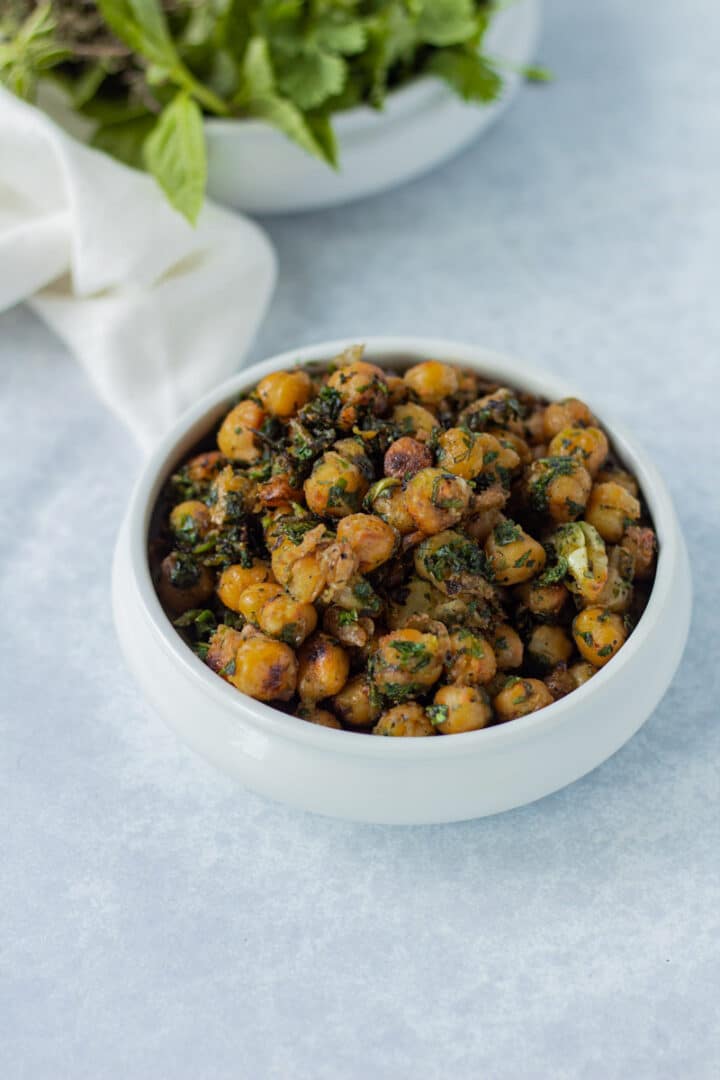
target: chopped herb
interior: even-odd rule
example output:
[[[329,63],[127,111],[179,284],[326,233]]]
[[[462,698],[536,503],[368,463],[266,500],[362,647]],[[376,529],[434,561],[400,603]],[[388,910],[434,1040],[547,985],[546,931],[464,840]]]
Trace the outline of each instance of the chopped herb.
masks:
[[[446,705],[431,705],[425,708],[426,713],[432,724],[436,726],[446,722],[448,720],[449,712],[449,707]]]
[[[494,527],[493,534],[496,543],[501,546],[509,544],[521,539],[522,535],[522,530],[515,522],[510,519],[506,519]]]
[[[404,641],[392,641],[392,648],[398,653],[403,664],[407,664],[411,671],[416,672],[421,670],[426,667],[431,662],[431,657],[425,646],[422,642]]]
[[[349,610],[343,610],[338,613],[337,618],[337,624],[340,626],[347,626],[356,623],[359,617],[357,609],[353,609]]]
[[[189,554],[182,552],[175,552],[175,557],[172,564],[169,577],[171,583],[175,588],[182,589],[186,589],[190,588],[197,583],[200,577],[200,569],[198,565]]]
[[[597,655],[602,658],[609,656],[613,653],[613,644],[607,644],[598,650]]]
[[[233,676],[236,672],[236,661],[233,657],[222,669],[221,667],[219,674],[226,676]]]

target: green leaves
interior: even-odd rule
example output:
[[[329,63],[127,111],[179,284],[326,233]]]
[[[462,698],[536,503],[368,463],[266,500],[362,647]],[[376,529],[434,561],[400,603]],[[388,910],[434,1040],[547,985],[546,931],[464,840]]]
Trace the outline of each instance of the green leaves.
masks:
[[[417,33],[420,41],[440,47],[453,45],[467,41],[478,32],[478,24],[473,0],[423,0],[417,20]]]
[[[188,218],[193,224],[196,220],[203,202],[207,171],[203,126],[201,110],[187,91],[181,91],[165,109],[144,144],[144,156],[147,167],[166,193],[171,204]]]
[[[0,27],[0,81],[19,97],[30,99],[34,96],[37,80],[42,74],[60,63],[69,56],[69,52],[55,37],[56,25],[50,2],[37,6],[20,24],[11,20],[9,15],[3,17]]]
[[[498,97],[502,88],[502,79],[498,74],[480,54],[462,49],[446,49],[433,54],[426,67],[427,72],[445,80],[460,97],[467,101],[490,102]]]

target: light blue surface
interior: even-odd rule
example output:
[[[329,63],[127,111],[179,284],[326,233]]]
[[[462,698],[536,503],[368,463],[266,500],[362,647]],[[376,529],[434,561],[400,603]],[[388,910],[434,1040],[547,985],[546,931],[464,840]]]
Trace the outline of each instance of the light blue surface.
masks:
[[[634,740],[594,774],[540,804],[478,823],[408,830],[348,825],[298,814],[243,792],[183,748],[142,703],[123,668],[112,632],[108,586],[112,543],[139,459],[123,430],[98,405],[82,376],[42,327],[21,309],[0,317],[0,479],[3,496],[0,795],[0,1075],[4,1078],[214,1078],[330,1080],[711,1078],[720,1069],[720,790],[718,537],[720,252],[720,11],[708,2],[590,3],[550,2],[539,56],[557,72],[553,86],[527,89],[493,133],[439,173],[392,194],[345,209],[268,223],[280,257],[280,288],[253,357],[335,335],[414,332],[470,339],[527,357],[577,383],[591,401],[635,430],[666,475],[684,524],[696,574],[697,600],[691,641],[681,671],[661,707]]]

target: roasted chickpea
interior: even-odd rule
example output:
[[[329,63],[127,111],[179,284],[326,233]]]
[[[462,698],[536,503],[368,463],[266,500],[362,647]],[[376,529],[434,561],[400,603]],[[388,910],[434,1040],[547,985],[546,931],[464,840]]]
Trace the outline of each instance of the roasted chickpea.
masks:
[[[194,544],[208,533],[211,523],[209,511],[206,505],[198,500],[188,500],[175,505],[170,514],[170,526],[178,540],[184,540],[190,544]]]
[[[438,466],[443,469],[467,480],[473,479],[483,471],[485,448],[481,440],[467,429],[459,428],[450,428],[440,435],[437,445],[437,458]]]
[[[259,612],[258,621],[261,630],[270,636],[278,638],[294,648],[298,648],[302,643],[316,628],[318,619],[316,610],[312,604],[298,601],[288,594],[284,593],[268,601]]]
[[[575,643],[581,656],[597,668],[604,666],[620,648],[627,638],[627,631],[622,617],[599,606],[593,606],[580,611],[573,621],[572,630]]]
[[[577,687],[573,677],[567,667],[566,663],[562,662],[553,667],[544,677],[543,681],[548,688],[554,700],[558,700],[570,693]]]
[[[425,444],[409,436],[403,436],[392,443],[386,452],[384,458],[384,470],[386,475],[403,479],[411,477],[422,469],[432,466],[433,462],[432,453]]]
[[[261,451],[255,438],[255,432],[259,430],[265,418],[263,410],[252,400],[244,400],[239,403],[227,414],[218,432],[217,441],[219,449],[227,459],[244,463],[254,463],[261,455]]]
[[[497,667],[495,653],[489,642],[480,632],[463,627],[455,630],[450,634],[450,656],[447,665],[447,676],[451,683],[461,685],[476,685],[489,682],[495,675]]]
[[[341,518],[357,510],[368,487],[368,483],[357,464],[340,455],[335,451],[328,451],[316,462],[311,475],[305,482],[304,491],[307,505],[314,513],[335,518]]]
[[[547,624],[542,624],[535,627],[530,636],[527,647],[528,656],[543,668],[552,668],[561,663],[567,663],[573,652],[573,643],[561,627]]]
[[[422,470],[410,479],[406,489],[406,503],[408,512],[422,532],[430,535],[452,527],[462,518],[469,505],[471,491],[466,481],[459,477],[435,467]]]
[[[516,392],[507,387],[499,387],[475,401],[460,413],[460,420],[467,424],[474,431],[483,431],[498,428],[523,436],[525,432],[523,417],[524,410],[518,399]]]
[[[271,575],[271,571],[269,565],[260,559],[254,558],[249,568],[239,564],[233,564],[224,569],[220,575],[216,589],[219,599],[225,607],[237,612],[241,610],[239,604],[240,598],[244,591],[252,585],[268,581]]]
[[[442,592],[449,596],[454,596],[461,592],[466,592],[480,595],[488,591],[488,582],[483,578],[484,560],[479,546],[456,530],[444,530],[424,540],[416,547],[414,555],[414,566],[419,577],[429,582]]]
[[[595,419],[587,405],[577,398],[566,398],[561,401],[549,404],[545,410],[543,420],[544,435],[547,440],[554,438],[559,432],[568,427],[590,426],[595,423]]]
[[[513,585],[531,578],[541,571],[546,561],[546,554],[542,545],[531,537],[518,525],[509,519],[505,519],[493,529],[485,544],[485,552],[492,570],[494,580],[501,585]]]
[[[539,513],[547,513],[556,522],[563,523],[575,520],[583,514],[592,485],[592,480],[588,471],[574,457],[548,457],[535,460],[526,472],[526,484],[528,500],[532,509]]]
[[[439,639],[435,634],[425,633],[413,628],[403,628],[381,637],[377,650],[373,658],[372,673],[373,682],[379,691],[389,697],[396,696],[400,693],[409,696],[420,691],[436,682],[442,672],[443,656]]]
[[[388,401],[389,405],[394,406],[406,402],[409,395],[409,388],[404,379],[397,375],[393,374],[385,373],[386,382],[388,387]]]
[[[496,525],[502,520],[502,512],[510,494],[497,483],[475,494],[471,498],[468,515],[464,523],[464,530],[468,536],[483,545]]]
[[[214,582],[212,574],[208,568],[198,562],[191,556],[181,552],[171,552],[161,563],[157,588],[163,606],[173,615],[177,616],[190,609],[202,607],[212,594]]]
[[[586,661],[580,661],[569,667],[568,671],[573,680],[575,688],[578,688],[589,680],[595,674],[598,669],[590,663]]]
[[[295,415],[309,400],[312,394],[312,383],[308,374],[302,370],[274,372],[262,379],[257,385],[256,392],[266,412],[273,416],[285,419]]]
[[[373,726],[380,715],[381,710],[372,693],[370,680],[364,675],[360,674],[351,678],[332,700],[332,705],[335,712],[345,724],[353,728],[367,729]]]
[[[424,709],[418,703],[408,702],[394,707],[383,713],[373,730],[373,734],[377,735],[395,737],[413,737],[434,736],[436,732]]]
[[[405,382],[423,404],[435,405],[445,398],[455,393],[458,388],[458,375],[455,368],[440,362],[431,360],[416,365],[407,370],[404,375]]]
[[[609,451],[608,441],[603,431],[595,426],[588,427],[570,427],[564,428],[550,441],[548,449],[548,456],[567,457],[576,458],[593,477],[606,459]]]
[[[295,692],[298,671],[298,664],[293,651],[288,645],[263,635],[258,634],[246,639],[236,653],[233,672],[228,672],[228,679],[237,689],[260,701],[289,700]]]
[[[221,526],[238,519],[243,514],[250,509],[254,501],[255,486],[249,478],[241,473],[234,470],[232,466],[226,466],[220,471],[211,484],[210,495],[210,515],[212,522],[215,526]]]
[[[607,466],[598,471],[594,478],[596,483],[614,482],[627,489],[626,490],[637,499],[639,495],[639,487],[637,482],[633,476],[625,470],[615,466]]]
[[[196,455],[187,462],[185,468],[188,479],[193,483],[208,483],[216,476],[225,461],[220,451],[208,451]]]
[[[409,513],[407,507],[406,495],[399,480],[392,478],[386,478],[377,482],[370,490],[365,500],[365,505],[401,535],[406,535],[413,532],[417,529],[416,523]]]
[[[495,655],[498,669],[505,670],[519,668],[523,663],[524,647],[520,637],[513,627],[505,623],[500,623],[495,626],[494,630],[489,636]]]
[[[338,523],[337,538],[348,543],[356,557],[359,571],[363,574],[371,572],[388,560],[393,554],[397,545],[398,537],[394,529],[378,516],[358,513],[346,516]]]
[[[327,584],[327,574],[316,553],[310,553],[294,561],[291,566],[286,584],[287,590],[296,600],[307,603],[314,603],[321,595]]]
[[[310,723],[330,728],[338,729],[342,729],[342,725],[335,715],[329,710],[312,707],[305,708],[301,706],[299,712],[301,718]]]
[[[525,439],[515,432],[496,428],[490,428],[483,434],[496,438],[507,455],[512,454],[515,459],[514,464],[505,467],[515,468],[517,464],[528,465],[533,459],[533,455],[528,444]]]
[[[492,721],[492,711],[487,694],[482,688],[462,685],[441,686],[435,693],[433,706],[426,711],[432,723],[441,734],[448,735],[478,730],[487,726]]]
[[[219,624],[213,633],[208,643],[208,650],[204,660],[210,668],[224,678],[228,680],[228,671],[232,669],[236,654],[244,641],[241,632],[224,624]]]
[[[604,607],[612,612],[621,613],[627,612],[631,605],[633,597],[633,588],[634,560],[633,555],[621,546],[615,546],[609,552],[607,578],[603,587],[596,595],[595,602],[598,606]]]
[[[347,681],[349,674],[350,664],[347,652],[339,645],[324,634],[317,634],[303,644],[299,652],[298,692],[303,703],[312,703],[338,694]]]
[[[241,594],[235,599],[236,605],[234,609],[243,615],[247,621],[256,626],[260,624],[260,615],[264,606],[276,598],[285,594],[282,586],[269,582],[259,582],[245,588]]]
[[[639,501],[628,492],[626,488],[616,483],[609,482],[593,485],[585,513],[585,520],[591,524],[605,541],[616,544],[620,541],[627,526],[632,524],[640,518],[641,510]]]
[[[542,584],[536,580],[522,583],[517,589],[517,594],[521,601],[534,616],[540,619],[555,619],[559,617],[569,597],[569,592],[565,585],[561,583]]]
[[[410,402],[395,406],[392,412],[392,422],[397,429],[423,443],[427,443],[433,437],[433,432],[440,426],[435,415],[422,406]]]
[[[654,569],[657,549],[657,538],[652,528],[633,526],[627,526],[620,541],[622,547],[632,556],[634,565],[634,577],[640,580],[646,580],[651,576]]]
[[[341,366],[329,376],[327,385],[339,393],[344,406],[338,419],[338,425],[345,430],[352,428],[358,417],[358,409],[362,407],[368,409],[377,415],[381,415],[387,410],[388,396],[388,386],[383,371],[375,365],[361,360],[355,360]]]
[[[545,707],[553,702],[553,697],[548,688],[542,681],[532,678],[511,678],[503,690],[495,697],[493,704],[498,720],[505,722],[521,717]]]

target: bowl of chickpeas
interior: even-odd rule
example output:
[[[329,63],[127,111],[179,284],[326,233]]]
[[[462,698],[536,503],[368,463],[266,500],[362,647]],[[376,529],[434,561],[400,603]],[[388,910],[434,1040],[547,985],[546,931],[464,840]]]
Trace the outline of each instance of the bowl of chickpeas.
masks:
[[[249,788],[307,810],[367,822],[419,824],[476,818],[526,804],[571,783],[607,759],[637,731],[661,699],[680,661],[690,624],[691,590],[687,553],[670,497],[658,472],[632,439],[557,377],[479,347],[421,339],[372,339],[363,343],[338,341],[288,352],[245,370],[197,403],[159,444],[136,485],[117,545],[113,579],[114,620],[127,662],[151,703],[185,742]]]

